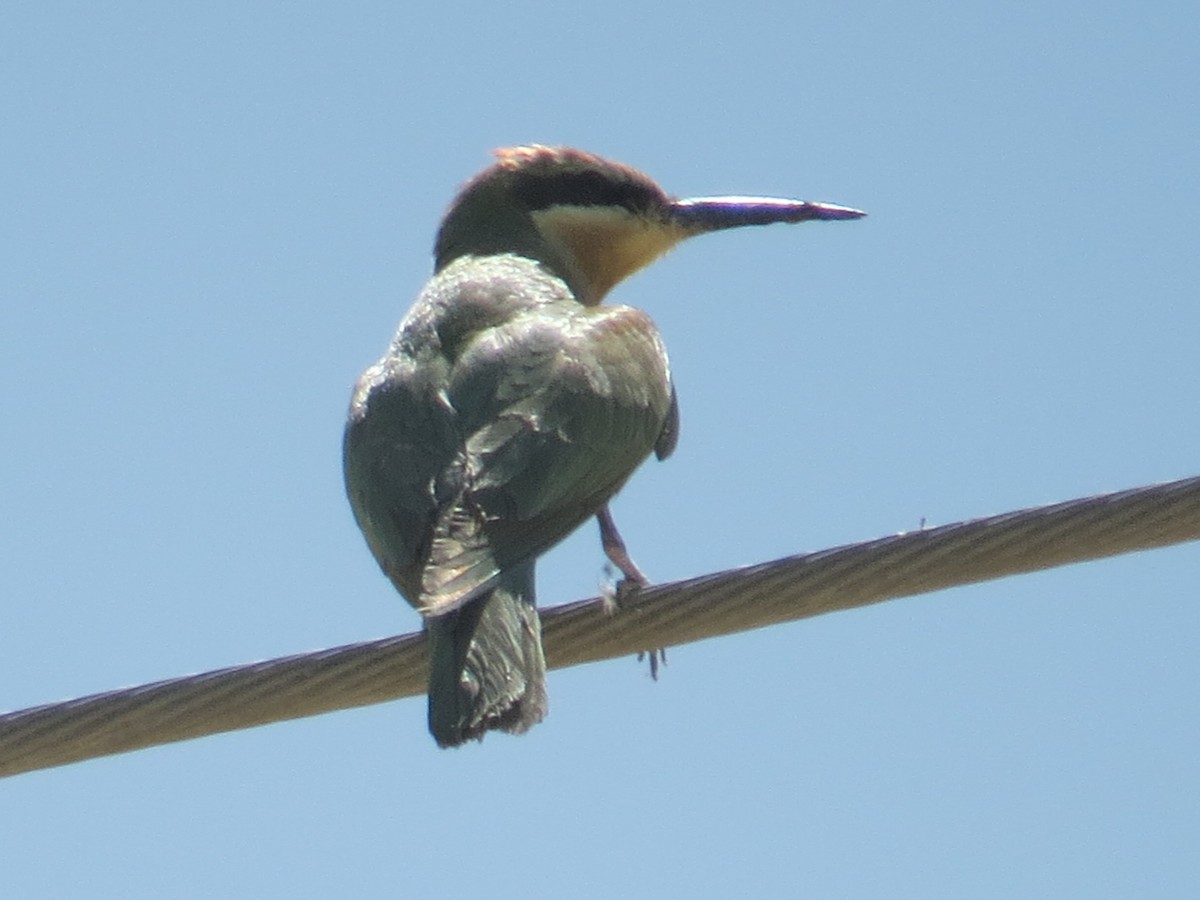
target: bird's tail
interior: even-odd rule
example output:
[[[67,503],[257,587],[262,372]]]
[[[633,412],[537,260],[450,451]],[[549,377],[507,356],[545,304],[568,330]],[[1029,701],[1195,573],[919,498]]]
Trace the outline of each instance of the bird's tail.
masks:
[[[441,747],[457,746],[471,739],[481,739],[486,731],[495,729],[521,734],[542,720],[547,710],[544,658],[534,592],[534,571],[532,562],[504,573],[496,587],[457,610],[426,620],[430,644],[429,707],[429,729]]]

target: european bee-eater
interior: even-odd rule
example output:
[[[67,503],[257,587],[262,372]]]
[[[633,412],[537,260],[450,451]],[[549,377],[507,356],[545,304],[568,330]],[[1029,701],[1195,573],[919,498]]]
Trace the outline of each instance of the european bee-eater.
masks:
[[[745,225],[861,217],[860,211],[828,204],[758,197],[671,198],[645,174],[579,150],[530,146],[498,151],[498,161],[465,185],[447,211],[436,238],[434,275],[402,322],[384,358],[366,370],[354,390],[344,442],[345,481],[355,517],[384,573],[423,617],[430,645],[429,728],[440,746],[455,746],[495,728],[519,734],[542,719],[547,709],[544,663],[534,591],[535,560],[590,517],[598,516],[605,552],[632,584],[645,581],[626,553],[607,509],[608,502],[652,451],[663,460],[676,445],[678,409],[665,346],[650,316],[632,307],[601,304],[612,287],[687,237]]]

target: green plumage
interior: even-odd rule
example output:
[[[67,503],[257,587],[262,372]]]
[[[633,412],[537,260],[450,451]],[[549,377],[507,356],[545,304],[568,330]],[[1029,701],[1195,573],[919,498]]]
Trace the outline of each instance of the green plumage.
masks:
[[[382,568],[405,597],[424,614],[430,638],[430,728],[440,745],[455,745],[493,728],[520,733],[542,718],[546,709],[544,669],[534,597],[534,559],[596,513],[654,448],[671,416],[672,398],[666,353],[647,316],[626,307],[585,307],[575,301],[566,283],[529,258],[502,255],[463,258],[450,264],[429,283],[402,324],[386,356],[364,374],[356,390],[345,437],[345,477],[355,516]]]

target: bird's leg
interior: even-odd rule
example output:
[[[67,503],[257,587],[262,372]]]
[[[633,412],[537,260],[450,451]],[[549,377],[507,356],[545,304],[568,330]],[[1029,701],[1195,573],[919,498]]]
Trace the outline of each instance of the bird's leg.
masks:
[[[630,596],[649,584],[649,581],[630,557],[625,544],[614,522],[609,508],[606,504],[596,513],[603,549],[610,562],[622,573],[623,579],[617,584],[616,593],[617,601]]]
[[[623,577],[617,584],[613,595],[610,599],[614,612],[620,605],[621,601],[634,595],[644,587],[649,585],[649,580],[633,561],[615,524],[609,507],[606,503],[596,514],[600,532],[603,549],[610,562],[621,572]],[[666,664],[665,648],[657,648],[638,653],[639,663],[645,656],[649,657],[650,674],[653,680],[657,680],[660,662]]]

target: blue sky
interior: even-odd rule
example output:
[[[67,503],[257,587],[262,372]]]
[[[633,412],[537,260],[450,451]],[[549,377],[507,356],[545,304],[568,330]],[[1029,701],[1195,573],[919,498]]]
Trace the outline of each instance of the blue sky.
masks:
[[[429,272],[434,227],[455,189],[501,146],[533,141],[576,145],[639,166],[676,194],[767,193],[844,203],[869,210],[866,221],[735,231],[695,240],[618,289],[613,299],[649,310],[670,346],[684,417],[677,456],[642,468],[614,507],[636,559],[654,579],[668,580],[934,524],[1200,473],[1200,175],[1200,18],[1193,4],[646,4],[569,5],[518,1],[510,4],[8,4],[0,17],[0,411],[0,708],[8,709],[415,629],[419,623],[372,563],[341,492],[340,432],[352,380],[380,351]],[[440,896],[1182,896],[1200,880],[1197,549],[1194,544],[941,593],[674,649],[658,684],[631,658],[551,673],[551,717],[531,733],[444,753],[425,733],[423,701],[409,700],[34,773],[0,782],[0,866],[13,897]],[[603,571],[591,525],[543,560],[538,589],[545,606],[595,595]]]

